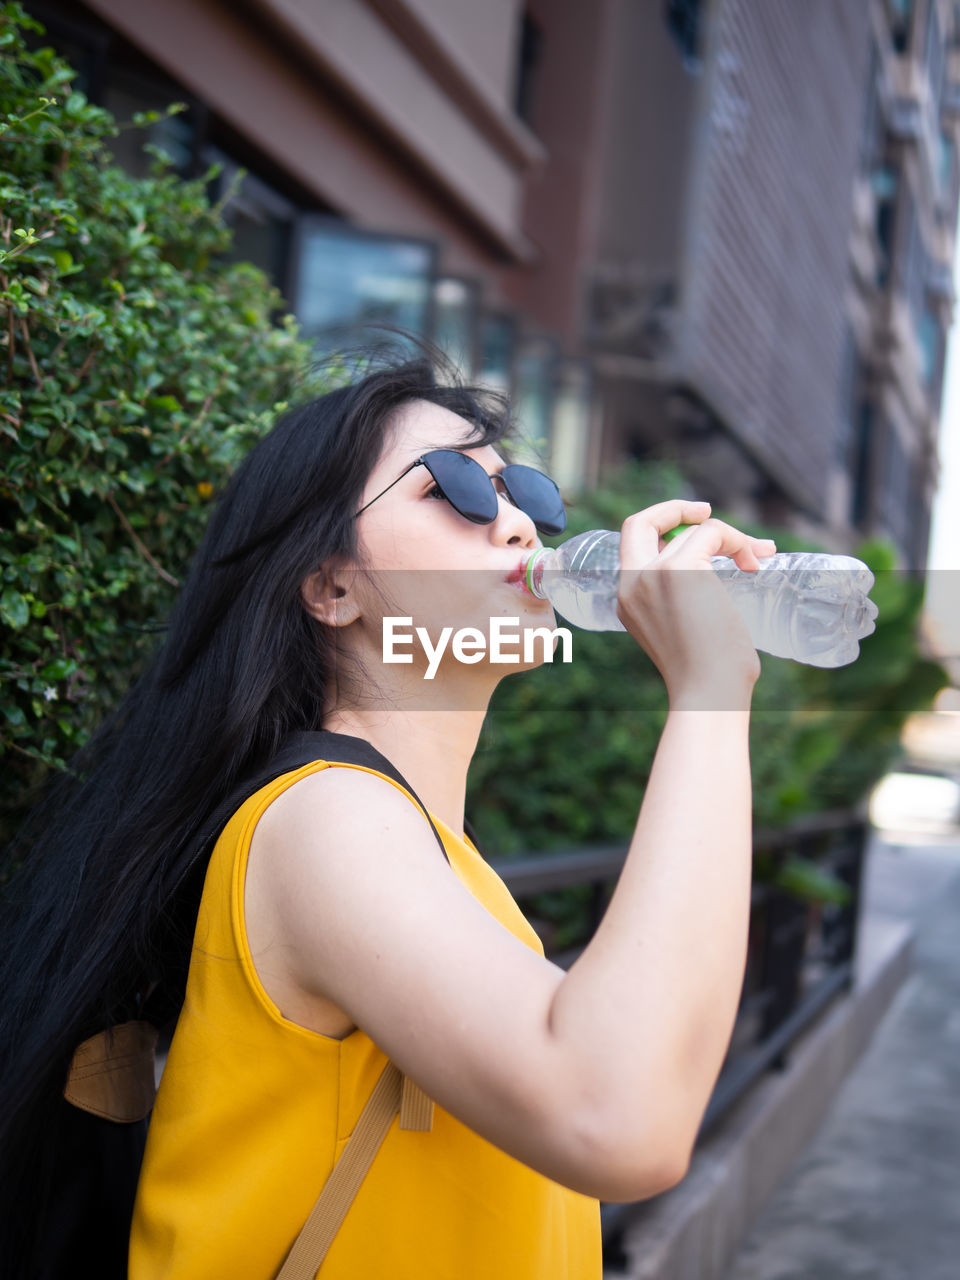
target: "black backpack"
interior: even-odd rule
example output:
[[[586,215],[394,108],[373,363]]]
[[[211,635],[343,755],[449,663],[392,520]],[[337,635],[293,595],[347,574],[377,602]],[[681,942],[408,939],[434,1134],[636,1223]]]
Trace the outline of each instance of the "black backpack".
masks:
[[[55,1131],[56,1147],[49,1201],[39,1253],[23,1273],[33,1280],[59,1280],[78,1271],[88,1271],[100,1280],[126,1280],[129,1236],[138,1177],[145,1146],[149,1116],[125,1123],[103,1118],[61,1098]],[[197,858],[191,893],[194,906],[199,907],[199,895],[210,852],[221,830],[244,801],[277,777],[320,759],[377,769],[403,786],[424,810],[445,859],[449,862],[439,833],[416,794],[395,767],[366,740],[322,730],[292,735],[269,764],[243,780],[213,814],[203,846],[205,856]],[[180,1009],[158,992],[158,999],[146,1002],[137,1016],[157,1027],[172,1026]],[[471,826],[465,822],[465,833],[477,844]]]

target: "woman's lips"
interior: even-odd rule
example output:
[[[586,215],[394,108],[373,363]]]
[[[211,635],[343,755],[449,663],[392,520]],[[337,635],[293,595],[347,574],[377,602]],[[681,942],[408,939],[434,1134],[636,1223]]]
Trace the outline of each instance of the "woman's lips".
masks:
[[[507,575],[505,580],[509,584],[519,587],[529,599],[537,600],[541,599],[532,593],[527,585],[526,578],[526,565],[529,557],[526,557]]]

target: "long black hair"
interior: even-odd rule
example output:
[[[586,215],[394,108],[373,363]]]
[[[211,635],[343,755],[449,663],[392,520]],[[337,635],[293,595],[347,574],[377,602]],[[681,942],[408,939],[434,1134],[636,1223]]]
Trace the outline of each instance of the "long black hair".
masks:
[[[43,1213],[42,1166],[73,1051],[82,1040],[108,1026],[142,1015],[147,994],[172,1027],[182,1000],[203,875],[211,846],[210,819],[241,778],[268,763],[289,733],[320,728],[334,654],[330,630],[307,614],[299,596],[302,581],[334,555],[358,558],[355,514],[367,478],[381,453],[393,410],[420,399],[450,408],[470,423],[464,444],[475,447],[509,439],[509,420],[502,398],[459,384],[431,355],[389,365],[287,412],[241,464],[216,506],[173,611],[161,647],[123,702],[52,788],[7,857],[19,864],[5,894],[0,972],[0,1215],[0,1256],[37,1226]]]

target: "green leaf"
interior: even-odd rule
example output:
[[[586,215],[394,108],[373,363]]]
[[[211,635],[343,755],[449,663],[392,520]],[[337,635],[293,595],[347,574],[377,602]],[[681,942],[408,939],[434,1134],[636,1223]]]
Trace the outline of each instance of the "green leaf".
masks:
[[[55,681],[62,680],[73,674],[77,668],[75,660],[67,658],[58,658],[44,665],[40,673],[44,680]]]
[[[15,630],[21,629],[27,625],[30,617],[30,611],[28,599],[12,588],[6,588],[0,596],[0,618],[9,626]]]
[[[12,726],[17,727],[25,726],[26,718],[22,709],[15,705],[7,703],[3,707],[3,712],[7,720]]]
[[[827,869],[808,859],[793,857],[781,868],[774,881],[778,887],[807,901],[827,904],[846,905],[851,897],[850,887]]]
[[[164,395],[150,398],[147,403],[152,408],[174,412],[179,410],[183,407],[174,395]]]

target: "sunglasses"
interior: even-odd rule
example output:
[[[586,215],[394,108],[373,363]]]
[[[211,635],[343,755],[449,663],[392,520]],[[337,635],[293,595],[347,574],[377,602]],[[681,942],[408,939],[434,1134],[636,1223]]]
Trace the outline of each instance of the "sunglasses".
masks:
[[[474,523],[489,524],[496,519],[499,509],[498,495],[491,477],[478,462],[458,451],[441,449],[426,453],[412,463],[384,490],[357,512],[357,517],[418,465],[426,467],[444,497],[458,513]],[[510,464],[498,474],[511,502],[529,516],[540,533],[551,535],[562,533],[566,526],[566,513],[559,489],[553,480],[533,468],[520,464]]]

